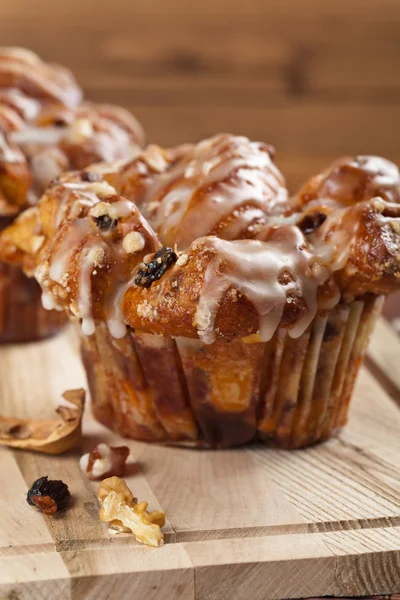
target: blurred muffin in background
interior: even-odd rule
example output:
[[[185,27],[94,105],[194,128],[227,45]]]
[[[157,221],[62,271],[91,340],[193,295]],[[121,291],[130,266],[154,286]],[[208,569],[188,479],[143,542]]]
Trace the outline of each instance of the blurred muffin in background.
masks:
[[[144,133],[138,121],[127,111],[119,107],[82,102],[82,91],[71,72],[63,67],[44,62],[33,52],[20,48],[0,48],[0,231],[12,223],[21,211],[34,205],[49,183],[68,169],[82,169],[93,162],[133,158],[144,142]],[[65,321],[64,313],[45,310],[42,305],[40,288],[34,279],[29,280],[22,272],[19,266],[0,262],[0,343],[30,341],[47,337],[55,333]],[[39,248],[43,240],[39,234],[35,241]]]

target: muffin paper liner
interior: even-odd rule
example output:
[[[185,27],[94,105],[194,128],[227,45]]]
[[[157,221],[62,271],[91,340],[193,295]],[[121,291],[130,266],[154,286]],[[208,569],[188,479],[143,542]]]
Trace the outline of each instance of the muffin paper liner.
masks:
[[[131,331],[121,340],[113,339],[104,324],[98,324],[94,336],[82,336],[82,352],[92,398],[93,410],[97,419],[125,436],[141,440],[190,446],[223,448],[240,445],[254,440],[282,448],[302,448],[330,438],[346,423],[349,404],[357,374],[365,354],[370,334],[383,304],[383,297],[369,296],[348,304],[342,304],[316,317],[306,332],[293,340],[284,329],[278,329],[271,341],[250,343],[241,339],[219,340],[211,345],[205,345],[198,339],[172,338]]]

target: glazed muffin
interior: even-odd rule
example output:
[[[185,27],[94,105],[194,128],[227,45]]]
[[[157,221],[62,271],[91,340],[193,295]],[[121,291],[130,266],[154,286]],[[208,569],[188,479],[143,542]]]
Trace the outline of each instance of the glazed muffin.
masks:
[[[21,210],[34,205],[49,183],[66,170],[83,168],[92,162],[132,158],[143,143],[143,134],[140,126],[130,114],[120,108],[82,102],[82,92],[71,73],[62,67],[43,63],[33,52],[16,48],[0,48],[0,231],[9,225]],[[34,279],[28,280],[19,267],[0,262],[0,342],[16,342],[33,340],[48,336],[56,332],[66,319],[62,312],[50,312],[41,307],[41,290]],[[37,235],[36,245],[42,241]]]
[[[70,318],[81,325],[82,352],[96,418],[123,435],[142,440],[215,448],[234,446],[257,440],[284,448],[300,448],[328,439],[346,423],[349,401],[370,334],[385,295],[400,288],[400,230],[399,171],[385,159],[366,157],[343,159],[309,182],[295,198],[289,198],[283,177],[275,165],[272,147],[223,133],[201,143],[168,149],[150,146],[131,161],[91,166],[86,171],[67,174],[48,188],[35,209],[22,215],[0,238],[2,257],[33,267],[47,302],[68,311]],[[44,245],[35,249],[34,236],[40,232]]]

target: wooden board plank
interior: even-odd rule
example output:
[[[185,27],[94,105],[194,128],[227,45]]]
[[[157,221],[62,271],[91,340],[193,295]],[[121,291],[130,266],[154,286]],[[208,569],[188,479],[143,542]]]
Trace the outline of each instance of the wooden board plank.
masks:
[[[306,529],[302,516],[286,498],[271,479],[266,478],[251,454],[241,450],[225,451],[221,453],[209,452],[185,452],[180,449],[165,448],[161,454],[158,447],[144,447],[138,458],[147,465],[146,478],[168,516],[179,540],[250,536],[294,529],[302,531]],[[180,473],[172,486],[165,473]],[[234,465],[234,469],[227,469],[227,465]]]
[[[67,328],[62,335],[57,336],[51,340],[39,343],[32,343],[21,346],[0,345],[0,377],[1,383],[0,410],[1,414],[23,418],[55,418],[54,408],[63,402],[60,394],[67,389],[77,389],[85,383],[85,375],[79,360],[77,360],[78,351],[77,340],[72,329]]]
[[[336,563],[336,575],[334,596],[348,595],[355,596],[383,593],[393,594],[400,591],[400,558],[398,550],[400,541],[400,527],[392,528],[334,532],[329,534],[324,534],[324,540],[328,548],[330,548],[337,558]]]
[[[18,468],[14,455],[10,450],[3,448],[1,454],[0,483],[0,555],[16,549],[20,553],[27,547],[35,547],[41,549],[48,545],[53,549],[55,545],[52,537],[47,530],[46,523],[38,513],[33,513],[26,501],[27,486]]]
[[[0,550],[0,598],[27,598],[48,599],[55,589],[60,600],[107,599],[117,590],[121,597],[129,593],[156,600],[166,597],[209,600],[236,598],[272,599],[324,595],[355,595],[398,592],[400,565],[400,410],[370,372],[363,368],[352,405],[350,424],[339,437],[321,446],[293,453],[253,446],[238,450],[211,452],[158,447],[128,440],[132,457],[126,479],[136,496],[149,501],[151,509],[164,508],[168,517],[164,547],[156,550],[138,545],[130,534],[112,535],[99,520],[96,496],[97,484],[87,480],[78,467],[79,456],[101,440],[116,443],[119,437],[94,421],[86,410],[82,447],[59,458],[1,449],[1,476],[8,482],[0,486],[1,545]],[[70,380],[75,385],[85,384],[76,340],[70,329],[57,338],[31,346],[0,348],[0,405],[10,414],[15,407],[22,414],[48,414]],[[26,504],[25,495],[32,480],[43,474],[67,480],[75,502],[62,518],[53,519],[37,513]],[[382,344],[381,334],[386,328],[380,324],[372,344],[372,355]],[[51,377],[39,376],[41,365]],[[14,372],[20,378],[11,383]]]
[[[153,600],[162,600],[166,598],[188,600],[194,600],[194,579],[192,563],[184,548],[176,543],[163,547],[154,553],[153,549],[141,546],[118,548],[105,548],[81,552],[63,552],[62,557],[72,579],[71,588],[71,599],[98,600],[104,598],[115,598],[118,593],[118,598],[141,598]]]
[[[0,600],[48,600],[52,598],[59,600],[73,600],[70,593],[71,585],[69,572],[60,554],[53,552],[36,552],[32,554],[25,554],[16,556],[0,557]]]
[[[196,574],[196,598],[203,600],[230,600],[234,591],[234,600],[257,600],[287,598],[296,597],[305,597],[312,594],[332,595],[335,588],[335,559],[333,553],[327,548],[320,535],[295,535],[241,540],[237,539],[188,543],[184,546],[193,562]]]
[[[398,340],[398,336],[387,321],[381,320],[377,325],[377,334],[369,347],[368,354],[371,359],[372,363],[378,369],[374,371],[376,376],[379,376],[382,383],[389,384],[389,390],[394,400],[400,405],[400,371],[399,367],[400,361],[400,350]]]

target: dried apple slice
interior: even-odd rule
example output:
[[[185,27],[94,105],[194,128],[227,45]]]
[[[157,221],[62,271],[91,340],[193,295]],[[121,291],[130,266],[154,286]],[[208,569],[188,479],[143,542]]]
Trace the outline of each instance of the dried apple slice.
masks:
[[[73,406],[60,406],[55,410],[61,418],[49,419],[21,419],[10,417],[0,416],[0,444],[24,450],[32,450],[49,454],[60,454],[78,445],[81,439],[81,424],[85,398],[85,389],[75,389],[65,391],[61,396]]]

